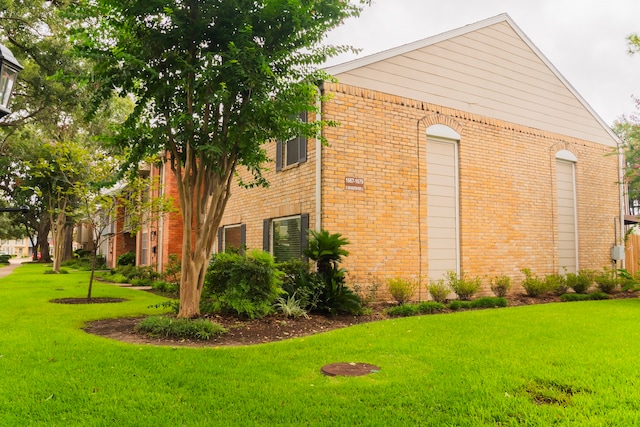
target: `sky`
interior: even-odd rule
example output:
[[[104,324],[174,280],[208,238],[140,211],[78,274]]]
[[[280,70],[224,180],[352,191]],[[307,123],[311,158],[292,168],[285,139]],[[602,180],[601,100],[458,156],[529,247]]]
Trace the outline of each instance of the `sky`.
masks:
[[[400,0],[373,0],[371,7],[366,5],[360,17],[347,20],[343,25],[330,33],[326,42],[333,44],[347,44],[362,50],[357,56],[346,55],[330,60],[330,65],[375,53],[429,37],[501,14],[506,13],[605,122],[610,125],[621,116],[637,112],[632,96],[640,97],[640,53],[629,55],[626,37],[633,33],[640,33],[640,0]]]

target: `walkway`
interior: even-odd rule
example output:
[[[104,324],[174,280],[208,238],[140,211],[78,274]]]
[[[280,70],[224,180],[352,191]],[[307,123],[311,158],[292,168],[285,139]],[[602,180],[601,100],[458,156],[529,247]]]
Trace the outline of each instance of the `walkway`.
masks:
[[[11,273],[24,262],[28,262],[31,261],[31,258],[24,258],[20,259],[12,258],[10,260],[10,264],[6,266],[0,267],[0,278],[6,277],[7,276]]]

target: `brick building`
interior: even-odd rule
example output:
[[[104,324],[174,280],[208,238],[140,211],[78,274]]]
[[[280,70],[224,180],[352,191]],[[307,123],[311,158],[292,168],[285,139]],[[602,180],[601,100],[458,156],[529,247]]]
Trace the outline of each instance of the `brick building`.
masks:
[[[321,89],[329,98],[321,104],[323,119],[340,122],[340,126],[323,129],[328,145],[302,139],[267,144],[268,155],[274,160],[265,176],[271,184],[268,188],[234,189],[217,238],[219,251],[228,246],[266,249],[281,259],[299,256],[308,228],[341,233],[351,241],[345,267],[356,277],[440,278],[449,269],[487,277],[505,274],[519,281],[522,267],[541,274],[611,266],[611,249],[620,239],[624,198],[619,187],[619,156],[615,155],[619,141],[610,129],[507,15],[499,16],[411,44],[329,68],[338,83],[325,83]]]
[[[141,176],[150,178],[152,184],[148,190],[149,197],[157,197],[161,194],[173,200],[174,212],[165,213],[159,218],[142,218],[140,230],[134,233],[130,232],[129,215],[122,205],[118,206],[112,218],[113,224],[103,232],[108,236],[100,250],[100,254],[104,256],[108,267],[115,267],[119,256],[129,252],[136,252],[136,266],[152,266],[158,271],[164,271],[164,266],[168,263],[170,254],[181,255],[182,245],[182,218],[179,212],[179,206],[176,181],[172,173],[165,164],[151,165],[145,164],[140,169]]]

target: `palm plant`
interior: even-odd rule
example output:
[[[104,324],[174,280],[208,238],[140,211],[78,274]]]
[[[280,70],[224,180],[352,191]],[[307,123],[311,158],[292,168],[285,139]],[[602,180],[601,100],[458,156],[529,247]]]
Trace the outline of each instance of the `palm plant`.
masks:
[[[329,278],[333,269],[337,267],[343,257],[350,253],[342,247],[350,242],[339,233],[330,234],[326,229],[320,231],[310,231],[309,248],[303,251],[307,257],[316,263],[318,273],[325,278]]]
[[[310,231],[309,247],[303,253],[316,263],[316,273],[324,285],[318,304],[318,308],[324,309],[333,314],[342,311],[356,313],[361,309],[361,300],[345,283],[346,270],[339,267],[339,262],[350,253],[342,247],[350,242],[339,233],[331,234],[325,230],[318,231]]]

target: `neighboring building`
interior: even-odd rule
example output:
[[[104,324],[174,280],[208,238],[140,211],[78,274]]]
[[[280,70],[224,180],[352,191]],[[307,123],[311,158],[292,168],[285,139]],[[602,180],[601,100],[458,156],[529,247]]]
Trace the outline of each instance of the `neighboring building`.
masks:
[[[33,248],[31,242],[29,238],[22,238],[24,239],[8,240],[0,240],[0,254],[11,255],[19,258],[26,257],[33,257]]]
[[[270,184],[269,188],[234,189],[219,232],[219,251],[228,246],[266,249],[281,259],[299,256],[309,228],[343,234],[351,242],[344,266],[356,277],[439,279],[448,269],[489,278],[503,273],[519,281],[522,267],[543,274],[611,266],[612,246],[621,241],[624,196],[619,187],[619,158],[615,155],[619,139],[507,15],[501,15],[446,33],[327,69],[338,81],[321,86],[327,100],[321,103],[323,119],[340,122],[340,126],[322,131],[329,145],[302,139],[268,144],[266,148],[274,162],[265,174]]]
[[[158,271],[163,271],[164,267],[168,262],[170,254],[181,255],[182,245],[182,218],[179,212],[166,213],[158,219],[148,218],[150,219],[141,218],[141,228],[134,233],[130,224],[131,213],[127,213],[125,208],[121,203],[112,218],[112,224],[103,233],[107,237],[100,249],[100,254],[104,256],[108,267],[112,268],[116,266],[118,258],[125,253],[136,252],[136,266],[152,266]],[[154,165],[141,165],[140,172],[141,177],[149,177],[155,184],[148,190],[148,197],[158,197],[162,194],[174,200],[174,206],[178,207],[178,197],[175,177],[164,164]]]

